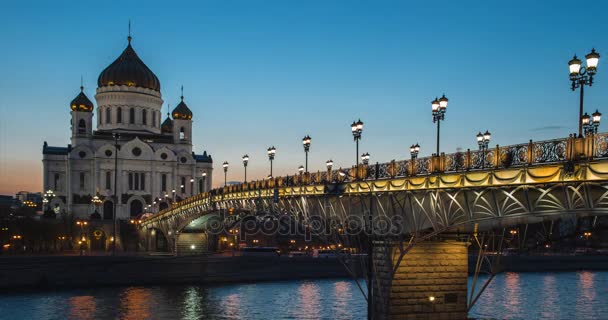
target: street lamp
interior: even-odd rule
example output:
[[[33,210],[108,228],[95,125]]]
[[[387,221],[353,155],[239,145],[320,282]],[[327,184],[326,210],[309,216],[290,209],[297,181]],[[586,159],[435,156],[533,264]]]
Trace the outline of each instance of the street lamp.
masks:
[[[120,138],[120,133],[114,133],[112,134],[114,141],[115,150],[114,165],[114,184],[113,207],[113,229],[112,240],[113,238],[112,245],[112,255],[114,256],[116,255],[117,219],[117,204],[118,200],[117,193],[117,184],[118,176],[117,167],[118,163],[117,159],[119,146],[118,142]]]
[[[420,150],[420,147],[418,143],[414,144],[416,145],[411,145],[410,150],[411,159],[414,160],[416,159]]]
[[[585,85],[592,86],[594,75],[596,74],[600,56],[593,48],[590,53],[585,56],[586,60],[586,67],[583,67],[580,59],[578,59],[576,55],[568,62],[570,75],[569,76],[571,83],[571,88],[573,92],[578,88],[580,88],[579,117],[578,135],[582,138],[583,130],[583,126],[582,122],[583,116],[583,110],[584,88]]]
[[[597,133],[601,118],[601,113],[597,110],[590,116],[586,113],[582,116],[581,121],[585,136],[589,135],[590,134],[595,134]]]
[[[301,175],[303,173],[305,169],[304,166],[300,165],[302,166],[299,166],[298,170]]]
[[[84,246],[86,246],[86,240],[83,229],[88,223],[87,221],[80,220],[76,220],[76,226],[77,224],[80,228],[80,235],[81,241],[79,241],[80,249],[80,255],[82,256],[83,254]]]
[[[273,175],[273,161],[275,157],[276,152],[276,148],[273,146],[267,149],[268,156],[270,161],[270,177],[274,176]]]
[[[363,165],[368,165],[370,157],[369,153],[365,153],[361,155],[361,158]]]
[[[46,191],[44,195],[43,203],[47,204],[49,207],[46,209],[51,209],[50,207],[50,203],[55,196],[56,196],[53,190],[51,189],[50,189]]]
[[[225,187],[227,184],[227,173],[229,165],[230,164],[226,161],[225,161],[222,166],[223,166],[224,171],[225,175]]]
[[[356,164],[357,168],[359,165],[359,140],[361,139],[363,127],[363,123],[360,119],[356,122],[353,121],[352,125],[351,123],[351,129],[353,136],[354,140],[356,143]]]
[[[331,170],[333,166],[333,162],[331,159],[327,161],[326,160],[326,164],[328,171],[332,171]]]
[[[305,172],[308,173],[308,154],[310,147],[311,141],[311,137],[308,135],[307,134],[302,140],[305,153]]]
[[[93,205],[94,209],[94,213],[98,212],[97,211],[97,208],[102,202],[98,195],[94,195],[91,201]]]
[[[174,189],[172,189],[172,201],[175,202],[176,192],[176,190]]]
[[[194,178],[191,178],[190,181],[191,187],[190,192],[191,190],[191,195],[190,193],[191,196],[194,195],[194,189],[193,185],[194,181]]]
[[[246,153],[242,158],[243,163],[244,167],[244,182],[247,182],[247,167],[249,159],[248,155]]]
[[[483,135],[480,131],[476,136],[477,140],[480,150],[482,153],[482,168],[485,168],[486,156],[486,152],[487,152],[491,136],[490,132],[486,130],[486,131]]]
[[[437,144],[436,155],[438,156],[440,155],[439,150],[440,150],[439,146],[440,140],[440,122],[444,120],[444,116],[447,108],[448,103],[448,99],[443,95],[440,99],[435,98],[432,102],[432,109],[433,123],[437,122]]]

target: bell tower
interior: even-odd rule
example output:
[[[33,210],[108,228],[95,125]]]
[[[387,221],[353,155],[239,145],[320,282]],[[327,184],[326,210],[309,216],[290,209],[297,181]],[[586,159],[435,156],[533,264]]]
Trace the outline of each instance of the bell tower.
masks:
[[[71,136],[72,145],[76,146],[80,139],[89,139],[92,134],[93,103],[90,100],[84,93],[84,88],[81,84],[80,93],[70,102],[71,114],[71,124],[72,138]]]
[[[192,145],[192,112],[184,102],[183,89],[182,85],[182,93],[180,102],[172,112],[173,122],[173,135],[175,143],[185,144]]]

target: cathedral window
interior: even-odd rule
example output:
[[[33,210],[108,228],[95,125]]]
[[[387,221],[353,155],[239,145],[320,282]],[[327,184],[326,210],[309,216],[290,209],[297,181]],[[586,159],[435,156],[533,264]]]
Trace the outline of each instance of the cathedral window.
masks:
[[[142,123],[145,125],[147,125],[147,112],[144,108],[142,111]]]
[[[133,173],[134,179],[134,186],[133,190],[140,190],[140,182],[139,175],[140,174],[136,173],[134,175]]]
[[[199,189],[199,193],[203,192],[203,180],[201,179],[198,180]]]
[[[58,173],[55,173],[54,176],[54,185],[53,189],[55,190],[59,190],[59,186],[60,176]]]
[[[156,113],[154,110],[152,113],[152,126],[155,127],[156,127]]]
[[[79,177],[79,184],[80,190],[84,190],[85,188],[85,174],[84,172],[80,172]]]
[[[109,124],[111,121],[111,112],[110,108],[106,108],[105,120],[106,124]]]
[[[121,107],[119,107],[116,109],[116,113],[117,123],[122,123],[122,111]]]
[[[80,119],[78,125],[78,132],[79,134],[83,134],[86,133],[86,123],[84,119]]]
[[[134,108],[130,108],[129,113],[129,123],[131,124],[135,124],[135,110]]]
[[[112,189],[111,188],[111,171],[106,171],[105,176],[105,188],[108,190]]]
[[[129,173],[128,176],[128,189],[131,190],[135,190],[144,191],[145,189],[145,173]]]
[[[184,127],[181,127],[180,130],[180,140],[186,140],[185,130]]]
[[[162,174],[161,177],[161,191],[167,191],[167,176],[166,174]]]

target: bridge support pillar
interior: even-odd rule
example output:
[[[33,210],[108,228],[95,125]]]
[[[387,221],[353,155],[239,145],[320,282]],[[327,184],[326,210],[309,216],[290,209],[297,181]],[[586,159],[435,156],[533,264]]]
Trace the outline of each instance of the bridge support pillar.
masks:
[[[374,319],[467,319],[467,290],[468,268],[467,243],[452,241],[425,241],[415,245],[403,258],[393,277],[392,272],[399,257],[399,250],[394,244],[386,243],[376,243],[374,249],[375,280],[374,284]]]

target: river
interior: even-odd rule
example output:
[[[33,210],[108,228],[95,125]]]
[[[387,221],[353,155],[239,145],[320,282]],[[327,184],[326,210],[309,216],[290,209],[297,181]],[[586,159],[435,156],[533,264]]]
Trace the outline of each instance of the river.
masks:
[[[0,295],[0,319],[308,319],[365,319],[366,305],[355,282],[349,279],[330,279],[326,280],[292,281],[251,284],[235,284],[205,287],[199,286],[170,286],[118,287],[87,289],[75,289],[37,293],[25,292]],[[599,319],[608,317],[608,272],[579,272],[542,273],[504,273],[497,276],[488,287],[471,312],[470,317],[501,319]]]

